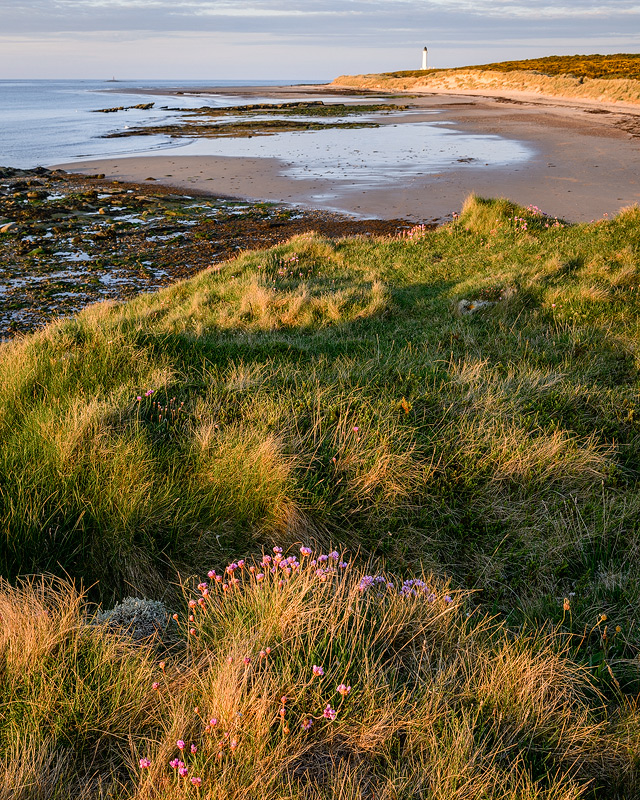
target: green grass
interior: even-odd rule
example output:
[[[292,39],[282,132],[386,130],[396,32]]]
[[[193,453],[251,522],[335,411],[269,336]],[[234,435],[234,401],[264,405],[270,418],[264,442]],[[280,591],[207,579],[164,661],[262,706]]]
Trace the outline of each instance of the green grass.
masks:
[[[573,592],[574,618],[582,625],[607,612],[636,643],[638,616],[638,367],[638,210],[630,210],[613,220],[565,228],[502,201],[473,200],[457,222],[429,233],[387,240],[298,238],[269,251],[247,254],[161,292],[120,305],[103,304],[2,347],[0,389],[0,565],[4,576],[50,571],[83,579],[102,598],[134,591],[158,596],[175,575],[205,562],[215,565],[262,542],[337,541],[385,558],[401,571],[419,562],[475,592],[476,601],[509,615],[559,618],[563,598]],[[458,316],[458,300],[504,298],[476,315]],[[163,411],[171,399],[181,412]]]
[[[198,796],[191,783],[176,789],[169,764],[179,737],[197,743],[202,797],[324,798],[437,797],[567,800],[638,796],[640,544],[639,520],[640,410],[638,398],[640,209],[629,208],[614,219],[572,226],[501,200],[470,199],[455,222],[429,232],[419,226],[399,238],[331,240],[304,234],[267,251],[246,253],[162,291],[121,304],[102,303],[0,347],[0,571],[7,581],[1,588],[0,797],[166,798]],[[189,578],[276,544],[297,555],[300,544],[337,548],[352,565],[344,575],[317,576],[311,567],[280,586],[269,575],[259,584],[244,568],[240,585],[214,589],[187,621],[180,583],[189,598]],[[91,599],[106,602],[132,594],[163,599],[179,616],[170,645],[131,645],[88,621],[94,613],[77,590],[52,578],[23,579],[31,574],[50,573],[83,583]],[[370,555],[388,583],[426,574],[433,597],[401,598],[395,590],[359,592],[363,564]],[[322,718],[324,704],[341,701],[308,675],[314,663],[324,667],[328,683],[353,685],[334,726]],[[223,747],[202,721],[224,719]],[[472,314],[460,313],[462,300],[493,303]],[[306,714],[317,719],[310,739],[300,726]],[[287,695],[285,733],[277,701]],[[240,757],[227,751],[236,732]],[[153,763],[147,772],[136,767],[143,756]],[[269,645],[274,653],[265,662],[258,653]]]
[[[544,75],[553,76],[569,75],[574,77],[596,79],[640,79],[640,54],[622,54],[602,55],[598,54],[590,55],[552,56],[542,58],[500,62],[462,67],[456,69],[465,70],[470,69],[506,72],[523,70],[536,72]],[[407,77],[418,77],[428,74],[437,74],[438,70],[415,70],[384,73],[384,75],[396,78]]]

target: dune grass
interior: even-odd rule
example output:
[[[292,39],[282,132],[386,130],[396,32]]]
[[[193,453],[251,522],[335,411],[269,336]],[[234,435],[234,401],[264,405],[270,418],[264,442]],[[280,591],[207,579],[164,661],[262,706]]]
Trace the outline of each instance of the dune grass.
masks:
[[[310,233],[263,252],[248,252],[167,289],[122,304],[102,303],[0,347],[0,531],[2,686],[0,797],[167,797],[524,798],[634,797],[639,793],[640,576],[638,386],[640,209],[633,207],[613,219],[572,226],[509,202],[471,197],[453,223],[429,232],[420,226],[396,238],[328,240]],[[136,644],[94,623],[89,599],[109,604],[128,595],[161,599],[179,616],[165,643]],[[193,596],[189,577],[278,544],[304,564],[277,579],[257,561]],[[178,739],[197,745],[187,776],[203,778],[199,788],[171,769]],[[339,546],[339,558],[308,567],[299,546]],[[403,579],[418,576],[430,591],[400,594]],[[221,735],[204,723],[219,718]],[[192,622],[182,608],[193,599]],[[341,699],[338,684],[353,688]]]
[[[640,54],[619,53],[604,55],[599,54],[552,56],[534,59],[498,62],[456,68],[460,70],[472,70],[507,72],[518,71],[534,71],[547,76],[570,76],[578,78],[601,79],[640,79]],[[415,70],[383,73],[391,77],[418,77],[426,71]],[[436,73],[440,70],[429,70],[430,73]]]
[[[498,622],[469,611],[468,596],[427,575],[406,582],[371,565],[341,562],[342,554],[281,553],[236,563],[185,593],[165,649],[160,642],[132,645],[125,636],[96,624],[90,606],[72,585],[43,578],[0,587],[3,713],[0,717],[0,798],[129,798],[137,800],[198,797],[217,798],[502,798],[510,800],[572,800],[590,797],[632,797],[638,789],[639,712],[629,700],[623,703],[617,715],[607,715],[602,698],[587,671],[567,658],[567,638],[559,631],[511,634]]]

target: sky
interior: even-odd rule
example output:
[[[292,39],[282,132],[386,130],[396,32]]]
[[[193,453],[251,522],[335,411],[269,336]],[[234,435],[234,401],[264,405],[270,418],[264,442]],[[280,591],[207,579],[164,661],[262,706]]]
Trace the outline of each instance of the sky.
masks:
[[[0,0],[0,79],[33,78],[77,78],[245,80],[330,79],[338,75],[420,68],[423,46],[429,49],[429,67],[449,67],[558,54],[640,52],[640,0],[369,0]]]

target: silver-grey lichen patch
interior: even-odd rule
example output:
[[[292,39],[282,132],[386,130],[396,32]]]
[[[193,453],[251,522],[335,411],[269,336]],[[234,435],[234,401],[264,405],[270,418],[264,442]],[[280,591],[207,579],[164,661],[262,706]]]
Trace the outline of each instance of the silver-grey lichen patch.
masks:
[[[162,602],[132,597],[128,597],[112,609],[99,612],[96,617],[96,622],[122,631],[137,640],[147,638],[161,634],[167,624],[168,612]]]

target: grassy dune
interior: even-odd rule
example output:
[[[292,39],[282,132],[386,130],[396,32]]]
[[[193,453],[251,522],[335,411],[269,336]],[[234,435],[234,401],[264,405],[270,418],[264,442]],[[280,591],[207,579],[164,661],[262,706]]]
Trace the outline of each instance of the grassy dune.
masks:
[[[333,81],[334,85],[386,91],[452,91],[491,92],[500,91],[606,102],[640,103],[640,57],[636,54],[618,54],[609,56],[561,56],[446,69],[415,70],[353,76],[341,76]]]
[[[640,547],[638,361],[640,210],[632,207],[614,219],[574,227],[511,203],[470,198],[457,220],[432,232],[419,227],[397,238],[328,240],[315,235],[298,236],[268,251],[250,252],[159,292],[121,304],[100,304],[0,348],[0,548],[3,687],[0,753],[5,762],[0,797],[19,797],[420,797],[561,798],[638,796],[640,739]],[[109,602],[132,594],[162,599],[179,617],[160,643],[135,646],[91,621],[88,599]],[[276,545],[304,564],[278,580],[260,563],[250,572],[251,555]],[[192,593],[190,576],[223,569],[235,557],[248,563],[204,593]],[[186,777],[202,777],[200,788],[171,769],[178,738],[197,747]],[[339,558],[310,567],[299,546],[339,549]],[[33,573],[54,573],[90,587],[87,597],[53,578],[20,579]],[[401,593],[402,580],[418,577],[421,583]],[[314,663],[326,671],[323,680],[311,680]],[[353,686],[347,697],[335,693],[338,684]],[[191,623],[184,608],[188,598],[195,601]]]

